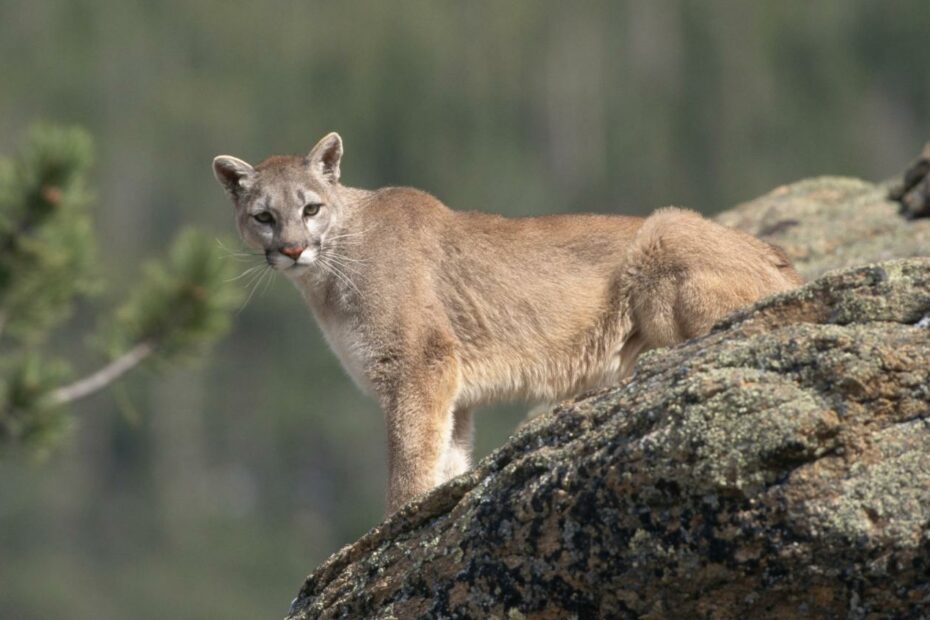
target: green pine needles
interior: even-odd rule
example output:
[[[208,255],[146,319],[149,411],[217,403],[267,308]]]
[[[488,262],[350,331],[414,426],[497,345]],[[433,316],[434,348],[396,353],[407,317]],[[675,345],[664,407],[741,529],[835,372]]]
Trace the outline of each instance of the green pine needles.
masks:
[[[111,360],[95,371],[75,380],[68,364],[47,350],[49,336],[69,315],[75,301],[100,290],[102,278],[96,273],[96,243],[85,180],[92,158],[92,140],[81,129],[40,126],[33,129],[20,155],[0,160],[0,451],[18,444],[32,450],[47,450],[67,427],[69,404],[103,389],[140,364],[195,356],[229,328],[231,313],[240,302],[240,291],[231,284],[233,267],[220,254],[219,247],[202,233],[189,228],[178,236],[165,259],[148,262],[135,288],[125,295],[126,300],[105,323],[95,341],[102,342]]]

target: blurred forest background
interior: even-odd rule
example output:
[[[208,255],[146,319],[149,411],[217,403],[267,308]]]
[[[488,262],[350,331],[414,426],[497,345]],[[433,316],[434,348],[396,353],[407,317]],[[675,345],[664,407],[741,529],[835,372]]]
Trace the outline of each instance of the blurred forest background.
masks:
[[[486,210],[514,215],[574,211],[644,213],[664,204],[681,204],[710,214],[799,178],[830,172],[881,180],[901,171],[930,136],[930,3],[923,0],[632,1],[246,2],[4,0],[0,5],[0,153],[13,153],[34,120],[82,125],[95,137],[97,160],[91,176],[101,265],[113,297],[129,286],[145,256],[162,253],[175,232],[191,223],[218,237],[234,235],[232,209],[210,172],[211,157],[227,152],[255,163],[270,153],[303,153],[330,129],[344,137],[343,183],[367,187],[401,183],[427,189],[455,208]],[[282,616],[307,571],[381,520],[385,479],[384,433],[380,414],[342,372],[294,290],[280,278],[236,316],[231,332],[200,365],[136,374],[117,388],[79,403],[75,428],[44,461],[16,453],[0,459],[0,618],[249,618]],[[482,456],[506,440],[525,408],[503,407],[477,416],[478,450]],[[97,320],[90,308],[79,308],[56,345],[79,366],[96,367],[100,359],[80,359],[80,335]]]

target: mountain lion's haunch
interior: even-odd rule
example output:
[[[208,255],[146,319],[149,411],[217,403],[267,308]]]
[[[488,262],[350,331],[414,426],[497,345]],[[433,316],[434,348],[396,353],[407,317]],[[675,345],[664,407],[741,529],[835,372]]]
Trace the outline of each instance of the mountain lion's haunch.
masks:
[[[505,398],[551,403],[595,386],[614,383],[628,375],[639,353],[706,333],[717,319],[759,298],[798,285],[801,281],[782,251],[747,234],[715,224],[690,211],[666,207],[646,218],[602,215],[561,215],[512,219],[486,213],[453,211],[429,194],[412,188],[355,189],[340,185],[341,137],[331,132],[305,156],[275,156],[254,167],[231,156],[216,157],[213,170],[235,203],[237,227],[246,245],[264,251],[268,264],[292,280],[304,297],[336,355],[358,385],[376,398],[385,412],[389,452],[388,512],[469,468],[472,438],[471,411],[477,406]]]

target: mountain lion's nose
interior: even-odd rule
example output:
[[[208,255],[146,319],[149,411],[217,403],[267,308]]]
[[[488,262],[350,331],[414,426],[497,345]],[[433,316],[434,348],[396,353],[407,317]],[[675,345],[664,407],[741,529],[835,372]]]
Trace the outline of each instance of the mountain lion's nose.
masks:
[[[291,245],[280,248],[280,252],[291,258],[292,260],[297,261],[302,252],[306,249],[306,246]]]

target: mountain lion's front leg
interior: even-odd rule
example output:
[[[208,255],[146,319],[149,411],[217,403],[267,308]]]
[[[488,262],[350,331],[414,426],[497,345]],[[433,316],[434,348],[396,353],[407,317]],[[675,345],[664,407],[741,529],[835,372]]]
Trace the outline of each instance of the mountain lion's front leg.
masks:
[[[454,408],[460,381],[458,364],[452,343],[441,336],[430,336],[421,346],[415,357],[402,365],[404,369],[395,388],[385,401],[385,410],[388,436],[389,478],[387,513],[391,514],[415,497],[430,490],[445,480],[444,464],[452,441]]]

